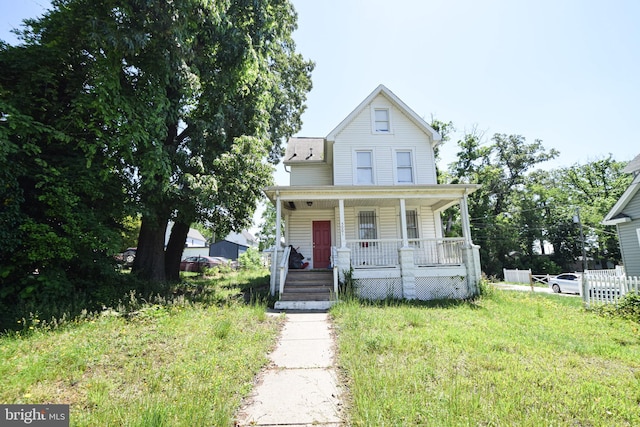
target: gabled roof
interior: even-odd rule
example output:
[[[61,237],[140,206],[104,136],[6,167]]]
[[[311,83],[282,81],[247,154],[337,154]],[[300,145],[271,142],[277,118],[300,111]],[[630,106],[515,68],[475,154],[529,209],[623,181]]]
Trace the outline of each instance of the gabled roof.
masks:
[[[352,111],[336,128],[332,130],[326,138],[329,141],[335,141],[336,136],[364,110],[378,95],[382,94],[397,108],[404,112],[409,119],[417,126],[432,137],[434,143],[434,147],[438,145],[441,140],[440,134],[435,130],[423,119],[419,116],[384,85],[380,84],[375,90]]]
[[[623,170],[623,172],[628,173],[633,173],[639,171],[640,171],[640,154],[633,159],[629,162]]]
[[[627,222],[633,220],[629,216],[624,214],[623,211],[631,200],[633,199],[640,189],[640,174],[638,174],[627,189],[605,217],[601,224],[608,225],[614,225],[623,222]]]
[[[204,242],[206,242],[206,238],[203,236],[199,230],[192,228],[190,228],[188,232],[187,237],[192,239],[197,240]]]

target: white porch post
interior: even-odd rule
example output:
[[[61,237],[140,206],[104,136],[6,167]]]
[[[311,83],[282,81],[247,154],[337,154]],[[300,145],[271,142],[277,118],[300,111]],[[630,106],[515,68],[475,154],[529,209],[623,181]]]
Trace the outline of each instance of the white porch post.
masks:
[[[337,250],[337,257],[336,264],[340,281],[344,281],[345,277],[344,278],[345,272],[349,271],[351,267],[351,252],[346,243],[346,227],[345,222],[344,199],[339,199],[339,208],[340,246]]]
[[[277,275],[278,254],[280,245],[281,235],[281,201],[279,192],[276,192],[276,233],[271,262],[270,292],[271,296],[275,295]]]
[[[470,295],[477,295],[478,291],[478,284],[481,279],[481,270],[479,250],[479,246],[473,244],[471,235],[470,222],[468,211],[467,195],[466,193],[460,201],[460,207],[462,223],[462,228],[463,236],[465,240],[465,244],[463,248],[463,261],[466,267],[467,273],[467,282],[469,286]]]
[[[470,220],[468,212],[467,194],[466,193],[460,201],[460,207],[462,223],[462,231],[465,242],[468,246],[472,244],[471,232],[470,227]]]
[[[407,229],[406,210],[405,199],[400,199],[400,210],[401,228],[402,242],[402,247],[406,248],[409,246],[408,239]]]
[[[403,292],[403,298],[411,300],[416,298],[416,286],[414,256],[414,248],[409,246],[407,229],[406,208],[405,199],[400,199],[400,213],[401,225],[402,247],[398,249],[401,272],[401,276]]]
[[[339,217],[340,225],[339,223],[340,231],[340,236],[341,248],[346,248],[346,235],[345,222],[344,205],[344,201],[343,199],[339,199]]]

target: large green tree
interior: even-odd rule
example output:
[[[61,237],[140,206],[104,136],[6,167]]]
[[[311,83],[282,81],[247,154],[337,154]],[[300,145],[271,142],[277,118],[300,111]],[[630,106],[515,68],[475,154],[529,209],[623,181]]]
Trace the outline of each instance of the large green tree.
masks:
[[[591,161],[583,165],[579,164],[554,170],[545,176],[536,179],[546,201],[544,212],[545,218],[546,239],[554,246],[553,260],[565,269],[569,269],[575,265],[575,260],[582,256],[582,242],[579,235],[579,227],[575,222],[577,213],[584,229],[586,253],[590,263],[614,264],[620,262],[621,258],[615,227],[602,226],[601,221],[629,185],[631,177],[622,172],[626,163],[615,161],[610,157]]]
[[[45,46],[38,44],[16,47],[0,44],[0,110],[2,117],[0,124],[0,198],[3,208],[0,213],[0,317],[12,311],[19,305],[50,308],[59,305],[60,300],[73,295],[95,293],[96,283],[112,281],[115,269],[111,255],[120,248],[119,219],[125,216],[124,187],[127,181],[119,172],[118,161],[105,146],[96,144],[106,133],[86,125],[93,113],[91,108],[80,107],[77,102],[85,91],[85,78],[82,65],[70,66],[69,53],[61,46]]]
[[[105,144],[122,163],[118,166],[129,178],[128,196],[142,216],[134,273],[147,280],[160,281],[177,278],[180,257],[190,223],[207,222],[215,225],[217,232],[249,226],[261,187],[270,183],[272,168],[268,163],[280,158],[282,140],[299,129],[304,100],[311,86],[310,75],[313,65],[296,52],[291,35],[296,27],[296,14],[288,0],[239,0],[229,1],[183,0],[152,2],[140,0],[55,0],[51,11],[42,20],[30,22],[32,29],[27,41],[44,46],[65,45],[70,53],[70,66],[81,64],[87,69],[84,95],[79,102],[95,112],[86,123],[109,141]],[[171,218],[175,223],[166,251],[164,245],[166,225]],[[94,141],[87,141],[88,147],[101,147]]]
[[[538,165],[558,155],[555,150],[547,151],[539,140],[529,143],[520,135],[495,134],[490,141],[485,141],[481,133],[471,132],[458,141],[459,150],[457,161],[450,166],[449,173],[453,183],[479,183],[483,186],[469,198],[469,210],[474,241],[480,244],[482,269],[487,275],[500,276],[504,267],[508,267],[522,256],[523,241],[535,239],[533,227],[520,228],[516,219],[522,216],[521,201],[527,199],[526,186],[528,172]]]

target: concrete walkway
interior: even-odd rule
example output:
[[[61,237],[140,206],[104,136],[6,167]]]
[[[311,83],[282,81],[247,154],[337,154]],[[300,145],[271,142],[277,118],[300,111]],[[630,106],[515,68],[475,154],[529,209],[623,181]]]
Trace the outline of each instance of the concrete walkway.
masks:
[[[342,406],[335,366],[334,341],[327,313],[286,313],[286,321],[277,346],[270,356],[272,363],[261,374],[257,385],[237,417],[237,426],[342,426],[341,410]]]

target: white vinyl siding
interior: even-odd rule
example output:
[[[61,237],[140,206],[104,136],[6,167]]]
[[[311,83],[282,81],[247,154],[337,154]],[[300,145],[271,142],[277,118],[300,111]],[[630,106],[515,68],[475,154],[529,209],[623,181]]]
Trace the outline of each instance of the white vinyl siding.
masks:
[[[287,219],[287,233],[286,242],[296,248],[304,257],[305,262],[312,263],[313,253],[312,221],[326,220],[331,221],[334,219],[332,210],[309,210],[303,211],[302,210],[292,212]],[[335,233],[332,228],[332,242],[335,242]]]
[[[428,136],[406,116],[381,95],[372,101],[370,107],[364,109],[338,134],[332,148],[333,170],[333,185],[357,185],[356,152],[370,150],[373,154],[373,185],[397,185],[394,154],[395,150],[412,151],[413,183],[420,185],[437,183],[433,150]],[[388,109],[390,121],[391,132],[372,134],[375,109]]]
[[[333,183],[331,169],[330,165],[324,164],[307,164],[303,165],[291,165],[290,182],[290,186],[303,186],[326,185],[332,185]]]
[[[375,211],[376,233],[378,239],[396,239],[400,240],[402,237],[401,231],[400,210],[399,206],[386,206],[378,208],[360,207],[345,207],[344,213],[345,223],[345,234],[347,240],[361,239],[359,232],[359,212]],[[410,221],[409,216],[413,215],[416,222],[416,236],[412,237],[412,232],[409,232],[409,238],[437,238],[436,231],[435,216],[430,207],[414,205],[407,208],[408,230]],[[339,224],[339,208],[335,207],[334,220],[335,224]],[[336,231],[336,237],[335,241],[337,246],[343,244],[339,241],[340,233]]]

